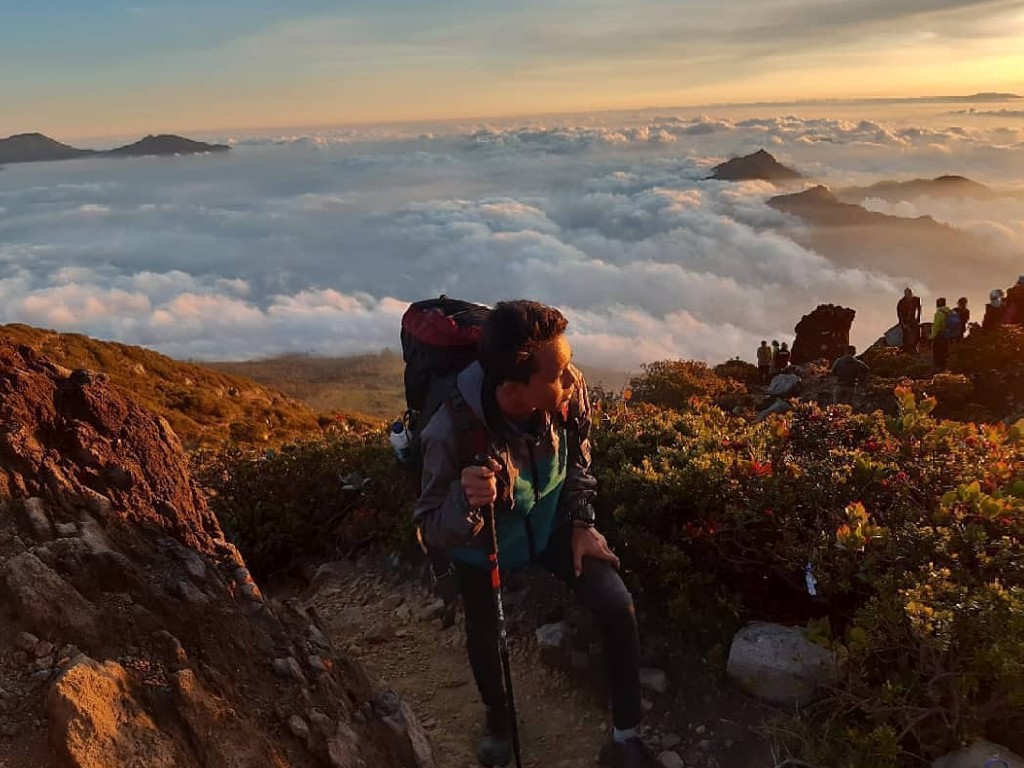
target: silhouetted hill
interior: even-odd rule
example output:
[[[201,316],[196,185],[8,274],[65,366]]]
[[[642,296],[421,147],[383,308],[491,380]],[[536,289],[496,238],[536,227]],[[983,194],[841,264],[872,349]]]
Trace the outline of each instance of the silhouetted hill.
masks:
[[[803,178],[800,173],[781,164],[767,151],[762,149],[750,155],[731,159],[719,165],[714,168],[710,179],[731,181],[752,180],[763,180],[772,182],[797,180]]]
[[[798,217],[813,226],[800,228],[790,233],[795,240],[817,251],[839,265],[855,268],[864,268],[901,278],[912,277],[928,280],[936,278],[936,265],[941,265],[943,285],[960,285],[963,290],[987,291],[994,275],[1014,271],[1016,260],[1015,255],[999,251],[989,241],[937,221],[930,216],[902,217],[872,212],[859,205],[843,202],[826,187],[819,185],[798,193],[775,196],[768,200],[768,206]]]
[[[817,185],[801,192],[772,197],[768,201],[768,205],[779,210],[799,216],[819,226],[851,226],[870,225],[903,228],[929,228],[934,227],[951,230],[948,226],[940,224],[929,216],[913,218],[904,218],[869,211],[859,205],[843,202],[828,188],[822,185]]]
[[[104,153],[111,156],[127,156],[131,157],[146,156],[163,156],[172,155],[195,154],[210,152],[224,152],[230,149],[228,145],[214,144],[191,140],[180,136],[163,134],[165,135],[149,135],[137,142],[114,149]]]
[[[137,142],[107,151],[74,148],[39,133],[25,133],[11,136],[0,140],[0,163],[21,163],[50,161],[99,156],[128,157],[181,155],[228,151],[230,146],[196,141],[175,135],[149,135]]]
[[[94,155],[96,151],[78,149],[57,141],[39,133],[26,133],[11,136],[5,139],[0,139],[0,163],[18,163],[62,160]]]
[[[272,389],[237,376],[231,376],[200,365],[176,361],[149,349],[94,339],[85,335],[60,333],[19,324],[0,325],[0,340],[29,347],[61,366],[70,369],[85,369],[105,373],[112,383],[131,392],[167,420],[186,446],[217,444],[229,437],[244,443],[276,442],[299,437],[319,430],[315,415],[307,406]]]
[[[918,197],[949,198],[991,198],[994,193],[988,186],[959,175],[945,175],[932,179],[915,179],[903,182],[887,180],[864,187],[852,187],[839,190],[838,195],[839,199],[849,202],[857,202],[870,198],[878,198],[893,202],[912,199]]]

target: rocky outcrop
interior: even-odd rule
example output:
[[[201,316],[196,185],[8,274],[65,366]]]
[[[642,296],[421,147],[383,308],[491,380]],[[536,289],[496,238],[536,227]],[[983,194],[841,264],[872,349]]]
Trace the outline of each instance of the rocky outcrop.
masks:
[[[792,349],[792,361],[795,366],[823,358],[830,362],[845,354],[849,344],[850,332],[856,313],[853,309],[830,305],[820,305],[812,312],[803,316],[795,328],[796,337]]]
[[[91,768],[135,764],[151,766],[366,766],[431,766],[430,750],[412,712],[391,693],[376,691],[360,665],[333,649],[313,616],[300,603],[267,601],[191,481],[178,439],[164,421],[98,375],[62,370],[26,348],[0,343],[0,624],[0,764]]]

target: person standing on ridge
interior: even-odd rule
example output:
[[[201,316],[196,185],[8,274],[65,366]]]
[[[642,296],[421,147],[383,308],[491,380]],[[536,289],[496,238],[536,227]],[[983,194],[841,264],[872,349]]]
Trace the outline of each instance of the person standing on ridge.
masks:
[[[852,405],[856,391],[857,384],[866,379],[870,371],[868,365],[856,357],[856,347],[851,345],[847,347],[845,355],[838,358],[834,363],[831,369],[831,373],[836,376],[837,382],[834,392],[833,399],[833,404],[843,404]]]
[[[790,364],[791,358],[791,351],[789,350],[788,343],[783,342],[776,356],[776,370],[780,373],[786,371]]]
[[[772,348],[768,346],[767,340],[762,340],[760,345],[757,349],[757,363],[760,383],[764,385],[770,383],[772,362],[774,356]]]
[[[931,332],[933,367],[936,372],[940,372],[946,369],[950,342],[946,334],[947,319],[951,312],[947,306],[945,297],[941,297],[936,300],[936,310],[933,320]]]
[[[899,301],[897,305],[898,322],[901,330],[902,342],[902,351],[906,353],[917,353],[922,308],[920,298],[915,296],[911,288],[907,287],[904,292],[904,296]]]
[[[656,768],[657,762],[638,736],[641,708],[639,637],[633,601],[617,570],[619,560],[595,525],[594,499],[597,483],[591,471],[590,442],[591,411],[586,385],[580,372],[571,365],[571,349],[565,335],[568,320],[557,310],[532,301],[500,302],[483,322],[476,361],[460,373],[448,404],[438,409],[422,432],[423,462],[422,489],[414,514],[425,544],[448,551],[465,611],[466,642],[470,665],[486,711],[486,728],[477,748],[477,759],[484,766],[507,766],[512,753],[512,726],[503,681],[498,639],[499,628],[489,555],[493,551],[492,534],[480,518],[480,510],[494,504],[497,527],[497,560],[502,570],[520,568],[536,562],[567,583],[595,616],[601,629],[611,695],[613,735],[600,751],[601,763],[618,768]],[[460,441],[473,431],[489,453],[488,466],[460,466]]]
[[[956,308],[953,310],[959,317],[960,323],[956,340],[961,341],[963,340],[967,331],[968,325],[971,315],[968,305],[968,300],[965,296],[958,299]]]
[[[772,351],[772,359],[770,373],[773,377],[778,371],[777,359],[780,349],[779,340],[773,339],[771,343]]]
[[[985,314],[983,318],[982,327],[985,331],[1002,324],[1005,311],[1005,306],[1003,298],[1004,294],[1002,289],[993,289],[989,295],[989,301],[985,307]]]
[[[1024,324],[1024,275],[1020,275],[1018,279],[1017,283],[1006,291],[1004,302],[1006,306],[1002,322],[1005,324]]]

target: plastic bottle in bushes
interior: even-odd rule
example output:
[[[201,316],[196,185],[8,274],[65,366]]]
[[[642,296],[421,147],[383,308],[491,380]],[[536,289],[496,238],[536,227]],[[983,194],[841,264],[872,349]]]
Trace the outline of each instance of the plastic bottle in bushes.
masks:
[[[397,419],[391,426],[389,434],[389,439],[399,463],[404,463],[408,461],[411,442],[411,437],[403,421]]]

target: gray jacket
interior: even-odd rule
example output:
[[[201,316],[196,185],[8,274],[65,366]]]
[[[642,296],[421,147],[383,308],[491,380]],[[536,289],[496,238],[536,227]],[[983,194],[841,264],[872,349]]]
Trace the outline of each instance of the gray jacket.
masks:
[[[591,409],[586,385],[581,373],[573,368],[578,383],[568,407],[568,427],[561,417],[548,414],[539,436],[526,435],[506,421],[499,425],[488,424],[491,452],[501,462],[503,469],[498,474],[498,515],[512,511],[512,489],[519,473],[531,471],[531,451],[536,464],[558,456],[562,440],[567,442],[566,477],[559,496],[559,511],[566,514],[570,504],[589,502],[596,493],[597,482],[591,471],[591,452],[590,445]],[[421,494],[415,507],[414,516],[426,544],[431,547],[447,549],[455,547],[489,547],[488,535],[474,536],[469,505],[461,486],[461,471],[455,424],[449,407],[442,404],[421,433],[423,463]],[[459,374],[457,381],[459,393],[478,418],[485,421],[482,397],[484,375],[480,363],[473,363]]]

